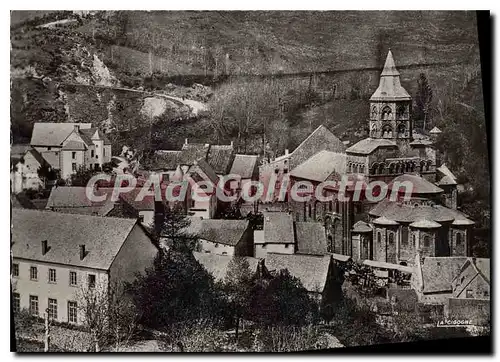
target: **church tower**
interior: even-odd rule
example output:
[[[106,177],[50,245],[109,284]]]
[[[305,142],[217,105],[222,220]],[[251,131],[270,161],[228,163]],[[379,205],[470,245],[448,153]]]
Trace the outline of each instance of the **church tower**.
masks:
[[[399,139],[408,140],[412,140],[412,124],[410,115],[411,109],[411,97],[405,89],[401,86],[400,79],[400,74],[396,68],[392,53],[389,49],[389,51],[380,78],[379,86],[370,99],[370,120],[369,122],[371,138],[382,138],[395,140]]]

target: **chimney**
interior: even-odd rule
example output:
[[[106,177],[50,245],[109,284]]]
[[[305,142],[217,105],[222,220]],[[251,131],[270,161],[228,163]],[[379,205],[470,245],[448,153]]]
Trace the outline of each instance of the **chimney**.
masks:
[[[185,144],[188,144],[188,138],[185,138]]]
[[[42,255],[45,255],[48,251],[48,241],[46,240],[44,240],[40,243],[42,243]]]
[[[289,150],[287,149],[285,149],[285,155],[288,155],[289,154]]]
[[[233,141],[231,141],[230,146],[233,147],[234,146]]]
[[[80,129],[80,126],[76,124],[74,126],[74,131],[78,133]]]
[[[83,260],[86,254],[85,245],[86,244],[81,244],[80,246],[79,244],[80,252],[80,260]]]

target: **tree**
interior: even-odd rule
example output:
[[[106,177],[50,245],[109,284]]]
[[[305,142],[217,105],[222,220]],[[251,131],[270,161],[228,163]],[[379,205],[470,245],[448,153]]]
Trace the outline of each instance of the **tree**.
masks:
[[[415,98],[416,106],[415,115],[415,119],[422,121],[422,126],[423,130],[426,130],[429,116],[431,109],[431,105],[433,97],[433,92],[424,73],[421,73],[417,82],[418,86],[417,94]]]
[[[276,325],[302,325],[316,322],[318,317],[318,306],[316,302],[310,298],[308,292],[302,285],[299,279],[290,275],[287,270],[281,270],[268,281],[255,280],[252,290],[249,311],[249,315],[254,321],[263,326]]]
[[[166,240],[166,246],[171,250],[181,252],[190,252],[198,249],[198,239],[196,235],[189,233],[188,229],[191,223],[190,219],[186,215],[181,205],[179,204],[173,204],[175,205],[165,207],[165,214],[163,222],[160,227],[159,237]]]
[[[238,340],[239,326],[241,317],[246,314],[248,307],[248,301],[250,297],[251,289],[252,275],[247,259],[240,257],[234,256],[229,263],[224,282],[224,289],[228,302],[228,304],[232,311],[232,316],[235,321],[235,333],[236,341]]]
[[[71,186],[87,186],[88,183],[91,178],[99,172],[95,170],[82,166],[77,169],[76,173],[70,175],[70,182]]]
[[[37,173],[39,177],[43,182],[46,187],[47,181],[51,181],[56,180],[58,175],[57,171],[53,170],[51,166],[47,163],[43,163],[37,170]]]
[[[155,259],[153,266],[147,269],[144,275],[138,275],[134,281],[127,286],[127,290],[131,293],[134,304],[141,312],[139,321],[147,327],[164,330],[169,330],[177,323],[207,319],[212,318],[217,307],[217,296],[215,292],[213,277],[197,262],[192,253],[180,252],[173,249],[166,251],[161,249]]]
[[[104,346],[113,345],[116,351],[130,340],[136,329],[139,316],[131,301],[130,296],[126,294],[123,285],[114,284],[109,287],[102,283],[97,283],[93,286],[82,286],[77,293],[78,307],[80,314],[83,318],[82,322],[84,326],[91,335],[93,343],[92,349],[96,352],[101,351]]]

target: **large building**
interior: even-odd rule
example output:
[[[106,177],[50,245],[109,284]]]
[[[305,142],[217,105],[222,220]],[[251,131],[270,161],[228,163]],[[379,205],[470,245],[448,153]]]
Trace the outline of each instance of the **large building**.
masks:
[[[149,236],[135,218],[131,219],[57,213],[57,212],[20,209],[12,209],[12,239],[11,243],[12,263],[12,277],[14,304],[15,310],[26,309],[33,315],[42,316],[47,309],[50,318],[58,321],[79,324],[84,321],[81,308],[83,291],[93,288],[104,290],[115,285],[119,288],[123,282],[131,282],[137,273],[144,272],[145,268],[150,267],[157,253],[157,248],[153,245]]]
[[[111,144],[104,134],[97,128],[92,128],[91,123],[35,123],[34,126],[30,145],[38,151],[47,162],[51,165],[53,169],[60,170],[60,177],[64,179],[68,178],[80,168],[97,169],[101,169],[104,164],[111,161]]]

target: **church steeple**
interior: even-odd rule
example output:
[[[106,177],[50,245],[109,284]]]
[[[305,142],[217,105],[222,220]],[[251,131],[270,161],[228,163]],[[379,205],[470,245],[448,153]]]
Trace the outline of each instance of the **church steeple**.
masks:
[[[412,126],[410,118],[411,97],[405,89],[401,86],[400,79],[400,74],[396,67],[393,56],[391,51],[389,50],[382,72],[380,76],[379,86],[370,99],[371,104],[370,109],[370,137],[375,138],[402,139],[411,139],[412,135]]]

